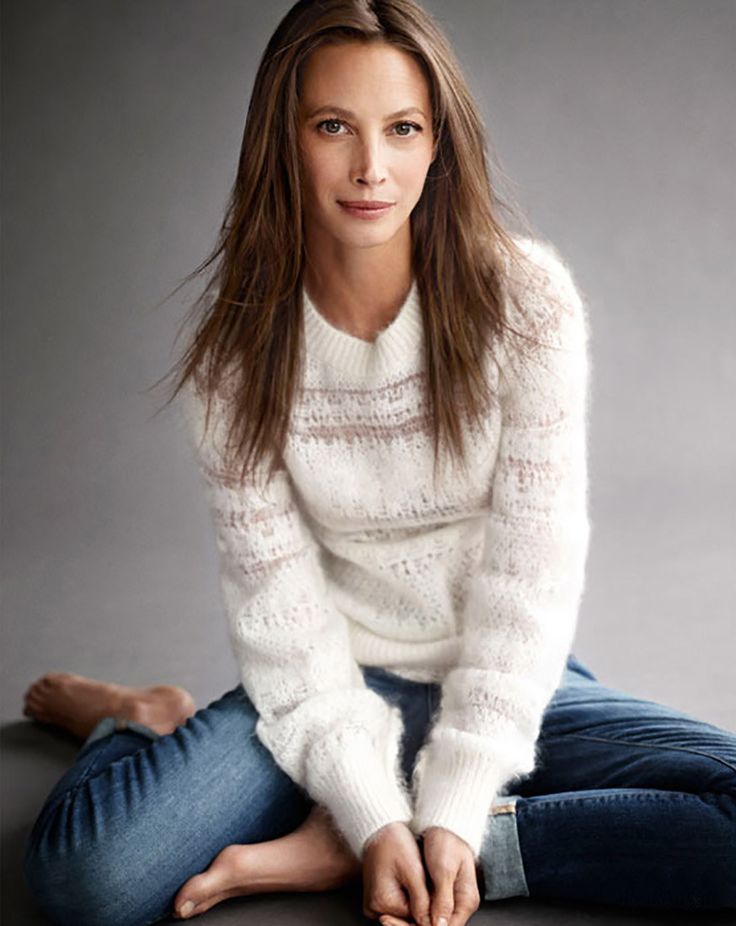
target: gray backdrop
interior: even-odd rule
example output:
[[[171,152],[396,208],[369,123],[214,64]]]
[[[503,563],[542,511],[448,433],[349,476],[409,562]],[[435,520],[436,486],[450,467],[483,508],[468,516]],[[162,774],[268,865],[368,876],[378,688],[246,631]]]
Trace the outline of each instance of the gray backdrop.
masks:
[[[68,670],[134,685],[173,682],[189,687],[201,707],[238,682],[220,605],[214,537],[201,485],[174,409],[153,417],[165,394],[145,390],[166,371],[183,345],[173,341],[195,289],[155,306],[210,250],[233,178],[250,89],[260,52],[288,4],[234,0],[5,0],[3,7],[3,279],[2,448],[4,829],[6,877],[17,883],[17,852],[42,799],[76,754],[72,743],[22,718],[22,695],[29,683],[47,670]],[[589,302],[593,332],[593,399],[590,441],[593,528],[587,582],[574,651],[607,683],[673,705],[726,728],[736,729],[733,616],[736,335],[734,307],[736,6],[731,0],[455,0],[451,3],[427,2],[453,41],[484,114],[491,142],[532,221],[564,254]],[[23,887],[14,882],[7,913],[23,923],[34,921]]]

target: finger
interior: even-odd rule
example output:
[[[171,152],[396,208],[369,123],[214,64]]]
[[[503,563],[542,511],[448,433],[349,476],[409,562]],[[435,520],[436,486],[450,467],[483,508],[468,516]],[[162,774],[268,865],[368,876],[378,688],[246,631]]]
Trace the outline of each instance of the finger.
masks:
[[[474,906],[470,907],[461,903],[455,905],[454,911],[448,922],[448,926],[466,926],[466,924],[477,908]]]
[[[480,905],[480,895],[477,883],[477,875],[473,874],[473,880],[469,879],[467,869],[463,868],[455,884],[454,895],[455,906],[453,915],[448,926],[464,926]]]
[[[399,881],[395,880],[396,876],[389,877],[384,876],[379,879],[367,898],[367,909],[373,911],[379,917],[384,916],[392,916],[409,920],[412,917],[408,901]]]
[[[379,922],[384,926],[411,926],[411,922],[412,921],[389,915],[384,915],[379,918]]]
[[[405,870],[404,877],[404,882],[409,895],[410,909],[414,922],[420,926],[431,926],[430,911],[431,898],[427,884],[424,868],[419,858],[418,864]]]
[[[455,908],[454,895],[454,876],[445,870],[436,877],[432,875],[435,887],[434,894],[431,901],[431,926],[449,926]]]
[[[452,917],[449,920],[448,926],[466,926],[472,916],[476,911],[477,908],[469,909],[465,909],[456,907]]]

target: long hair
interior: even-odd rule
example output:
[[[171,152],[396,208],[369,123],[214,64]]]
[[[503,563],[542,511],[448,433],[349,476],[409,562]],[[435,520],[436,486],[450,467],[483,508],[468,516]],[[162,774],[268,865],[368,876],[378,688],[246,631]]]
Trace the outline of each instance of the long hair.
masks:
[[[304,63],[314,50],[325,44],[354,41],[390,43],[414,57],[427,79],[432,107],[432,131],[438,146],[420,198],[411,214],[412,267],[422,308],[428,418],[434,441],[435,475],[442,445],[464,464],[463,420],[471,426],[484,415],[495,398],[485,372],[496,342],[506,330],[528,337],[510,325],[504,299],[519,301],[507,283],[523,255],[501,222],[500,212],[507,209],[492,187],[483,123],[450,44],[429,14],[415,0],[299,0],[284,16],[267,44],[257,71],[247,113],[236,175],[215,249],[180,285],[215,265],[189,317],[199,315],[195,333],[173,371],[179,374],[169,403],[191,377],[198,393],[206,398],[208,423],[212,397],[227,386],[229,468],[239,463],[239,479],[264,466],[269,479],[281,465],[295,394],[302,380],[302,276],[304,263],[303,188],[297,135],[299,94]]]

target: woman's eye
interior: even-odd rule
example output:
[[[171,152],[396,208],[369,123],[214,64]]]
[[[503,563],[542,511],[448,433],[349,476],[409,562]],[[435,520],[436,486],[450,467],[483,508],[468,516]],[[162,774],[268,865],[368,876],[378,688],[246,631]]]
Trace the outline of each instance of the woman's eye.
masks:
[[[407,128],[416,130],[417,135],[422,131],[422,127],[412,122],[402,122],[394,124],[393,128]],[[325,126],[334,126],[339,127],[343,125],[342,121],[338,119],[327,119],[322,121],[317,124],[318,130]],[[397,137],[407,138],[412,137],[412,133],[399,132]],[[331,135],[336,135],[340,133],[337,131],[326,130],[326,134]]]
[[[397,123],[397,127],[407,127],[415,129],[418,133],[422,131],[422,127],[414,123],[410,122]],[[400,137],[412,137],[408,135],[403,135]]]
[[[337,126],[341,125],[341,121],[334,119],[327,119],[329,120],[324,120],[318,124],[317,129],[321,128],[322,126],[333,125],[337,125]],[[327,131],[327,134],[335,134],[337,133]]]

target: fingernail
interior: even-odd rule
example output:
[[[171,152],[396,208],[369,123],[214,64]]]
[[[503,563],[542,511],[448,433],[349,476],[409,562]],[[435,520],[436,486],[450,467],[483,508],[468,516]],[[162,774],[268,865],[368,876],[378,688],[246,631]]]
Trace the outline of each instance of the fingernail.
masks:
[[[189,916],[193,911],[195,906],[194,901],[188,900],[180,907],[179,912],[179,916]]]
[[[447,919],[444,917],[440,917],[437,922],[437,926],[447,926]]]

